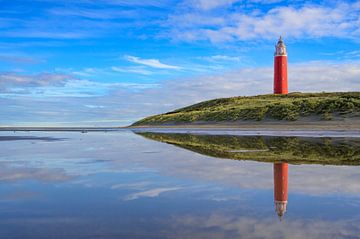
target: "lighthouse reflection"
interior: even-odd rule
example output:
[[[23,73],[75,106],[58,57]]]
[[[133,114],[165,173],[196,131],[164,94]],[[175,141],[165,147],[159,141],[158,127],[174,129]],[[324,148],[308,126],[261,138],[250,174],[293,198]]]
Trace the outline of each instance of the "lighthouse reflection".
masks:
[[[280,220],[282,220],[287,208],[288,196],[288,163],[274,163],[273,171],[274,175],[274,196],[275,210]]]

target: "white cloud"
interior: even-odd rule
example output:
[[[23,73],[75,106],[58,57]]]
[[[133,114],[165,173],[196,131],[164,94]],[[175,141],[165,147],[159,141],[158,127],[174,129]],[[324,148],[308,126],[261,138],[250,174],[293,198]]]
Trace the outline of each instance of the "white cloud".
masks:
[[[40,97],[91,97],[107,95],[111,90],[123,90],[125,89],[130,91],[143,90],[147,88],[154,88],[158,86],[158,84],[144,83],[120,82],[109,82],[111,83],[79,79],[74,77],[73,74],[85,76],[89,76],[98,70],[91,68],[87,68],[80,72],[72,72],[72,74],[53,73],[43,73],[34,75],[28,74],[20,74],[12,72],[10,73],[0,73],[0,92],[3,97],[10,97],[30,96],[35,98]]]
[[[104,108],[105,108],[105,106],[99,105],[84,105],[85,107],[93,109],[96,109],[101,108],[99,109]]]
[[[144,1],[134,0],[128,1],[130,0],[105,0],[102,2],[104,2],[111,5],[130,6],[145,7],[149,6],[150,7],[163,7],[171,3],[171,0],[150,0]],[[97,4],[99,2],[96,0],[90,0],[90,2],[93,2]]]
[[[301,7],[297,8],[291,6],[283,7],[275,7],[265,12],[259,12],[259,10],[254,10],[251,12],[239,11],[235,13],[227,11],[213,14],[196,11],[187,11],[174,14],[169,17],[167,25],[169,26],[169,37],[178,40],[192,41],[197,40],[209,40],[213,42],[218,42],[238,40],[263,39],[272,39],[281,35],[290,38],[310,38],[333,37],[358,39],[360,32],[360,14],[356,4],[340,3],[334,6],[312,5],[306,4]]]
[[[26,42],[31,38],[54,39],[59,39],[63,45],[67,45],[67,39],[80,41],[84,39],[103,37],[108,37],[116,35],[125,35],[131,32],[138,36],[142,34],[139,30],[146,26],[151,26],[162,17],[162,13],[152,8],[166,5],[165,1],[145,1],[147,2],[129,1],[112,1],[107,2],[103,1],[80,1],[65,3],[61,1],[56,3],[42,5],[32,16],[26,14],[19,18],[18,12],[10,13],[0,19],[0,33],[1,37],[14,38],[27,38]],[[121,9],[120,5],[124,5],[126,9]],[[25,44],[21,42],[15,44]],[[47,41],[43,44],[49,44]]]
[[[74,71],[71,69],[58,69],[58,71],[62,71],[70,73],[74,75],[76,75],[82,77],[88,77],[93,76],[97,74],[99,74],[99,70],[95,68],[86,68],[80,71]]]
[[[78,39],[91,37],[92,35],[89,31],[81,30],[80,29],[72,31],[63,32],[60,30],[55,31],[51,31],[47,29],[46,30],[26,29],[25,30],[21,29],[22,30],[18,30],[4,31],[2,35],[6,37],[17,38],[19,37],[24,38],[38,38],[59,39]]]
[[[212,55],[214,56],[204,57],[202,58],[210,61],[231,61],[238,62],[242,59],[240,57],[236,56],[219,55]]]
[[[132,73],[144,75],[150,75],[154,73],[150,71],[145,69],[144,67],[120,67],[115,66],[111,67],[111,69],[116,72],[127,73]]]
[[[215,9],[220,7],[229,6],[236,2],[239,2],[239,0],[191,0],[187,2],[186,3],[202,10],[210,10]]]
[[[107,8],[103,9],[102,8],[98,9],[75,8],[69,9],[68,7],[64,7],[62,8],[55,8],[48,10],[49,14],[58,16],[73,17],[79,17],[91,19],[105,20],[114,19],[121,19],[134,18],[138,15],[136,11],[130,10],[123,10]]]
[[[43,73],[34,75],[24,74],[19,74],[11,72],[7,73],[8,72],[0,73],[0,91],[13,87],[34,87],[57,86],[63,86],[71,80],[74,80],[74,77],[70,75],[64,74]]]
[[[181,67],[172,65],[165,64],[160,62],[160,60],[156,59],[142,59],[138,57],[132,56],[125,56],[126,59],[131,62],[147,66],[154,68],[165,69],[177,69],[175,70],[181,69]]]
[[[32,57],[24,56],[20,56],[17,54],[3,54],[1,55],[0,56],[0,61],[11,62],[11,63],[28,64],[34,64],[42,62],[43,61]]]

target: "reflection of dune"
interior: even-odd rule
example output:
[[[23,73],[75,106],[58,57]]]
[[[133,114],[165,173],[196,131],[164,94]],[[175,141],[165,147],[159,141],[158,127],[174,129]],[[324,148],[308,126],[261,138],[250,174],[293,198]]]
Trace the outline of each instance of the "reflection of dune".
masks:
[[[214,157],[235,159],[244,160],[252,160],[266,162],[275,162],[284,161],[295,164],[318,164],[341,165],[360,165],[360,139],[354,138],[316,138],[284,137],[254,136],[195,135],[190,134],[160,133],[138,132],[136,133],[147,138],[175,145],[195,152]]]
[[[146,155],[146,159],[140,154],[135,153],[139,163],[153,168],[156,164],[156,169],[168,175],[180,177],[192,178],[198,180],[205,180],[233,186],[240,188],[265,189],[269,189],[273,188],[272,176],[271,164],[255,163],[251,158],[247,161],[215,160],[201,155],[216,157],[210,154],[206,150],[193,147],[189,148],[190,151],[179,149],[184,147],[169,142],[169,145],[148,141],[140,141],[139,139],[138,144],[143,148],[149,148],[160,151],[158,154]],[[316,196],[333,194],[356,195],[360,193],[360,185],[356,182],[360,181],[359,167],[343,166],[342,167],[329,165],[325,166],[314,164],[311,165],[305,164],[291,167],[291,189],[298,194],[306,194]],[[357,139],[347,139],[343,138],[335,139],[310,139],[304,138],[303,140],[310,142],[327,143],[331,142],[330,146],[324,147],[326,144],[320,144],[324,157],[328,155],[335,161],[337,153],[340,158],[345,156],[340,154],[342,151],[355,157],[359,156],[359,150]],[[215,137],[211,135],[207,137],[213,141],[220,140],[219,143],[209,144],[208,149],[218,151],[217,144],[221,143],[228,144],[230,148],[234,139],[239,141],[244,138],[250,138],[240,143],[251,145],[255,141],[264,142],[261,137],[243,137],[221,136]],[[166,142],[174,138],[170,135],[167,139],[167,134],[159,134],[154,141]],[[198,140],[199,147],[203,148],[202,137],[197,137],[201,135],[183,135],[186,137],[193,137],[193,141]],[[333,143],[337,150],[333,150],[332,153],[326,153],[326,147],[330,148]],[[303,154],[307,153],[302,146]],[[178,146],[181,148],[176,148],[172,145]],[[164,137],[162,140],[157,137]],[[197,155],[191,152],[197,152]],[[340,147],[344,144],[344,148]],[[172,160],[168,160],[170,156]]]

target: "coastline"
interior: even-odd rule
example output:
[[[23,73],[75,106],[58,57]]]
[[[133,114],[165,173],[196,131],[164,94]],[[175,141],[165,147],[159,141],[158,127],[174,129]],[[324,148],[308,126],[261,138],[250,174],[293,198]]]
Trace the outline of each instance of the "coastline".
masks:
[[[298,121],[249,121],[227,122],[199,122],[188,124],[174,124],[152,125],[131,126],[117,127],[0,127],[0,132],[30,132],[34,131],[43,132],[77,132],[81,133],[98,132],[106,132],[126,130],[130,130],[134,132],[152,132],[175,133],[213,134],[214,135],[222,134],[227,135],[247,135],[290,136],[317,137],[360,137],[360,120],[356,118],[352,118],[354,119],[327,121],[304,120]]]
[[[167,133],[194,134],[217,135],[262,136],[299,137],[339,137],[360,138],[360,122],[352,122],[352,123],[341,121],[322,122],[316,121],[298,122],[284,122],[278,121],[276,122],[240,122],[205,124],[204,123],[198,124],[177,124],[132,126],[128,128],[136,132],[150,132]]]
[[[247,121],[225,122],[200,122],[184,124],[185,123],[180,124],[180,123],[152,125],[144,125],[130,126],[127,128],[135,129],[158,128],[167,128],[171,129],[184,128],[192,129],[196,128],[205,129],[226,129],[249,130],[307,130],[320,131],[324,130],[337,131],[356,131],[356,130],[360,131],[360,119],[346,119],[348,120],[324,121],[308,121],[304,120],[294,121]]]

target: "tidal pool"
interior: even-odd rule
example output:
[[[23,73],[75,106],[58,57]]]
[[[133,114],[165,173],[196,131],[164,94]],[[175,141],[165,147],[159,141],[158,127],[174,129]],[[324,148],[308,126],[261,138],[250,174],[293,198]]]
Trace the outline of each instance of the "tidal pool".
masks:
[[[202,133],[134,132],[127,130],[105,132],[0,132],[0,238],[196,238],[360,238],[360,169],[359,165],[360,149],[360,138],[341,135],[329,136],[319,138],[307,135],[300,137],[251,136],[224,134],[220,131],[209,134]]]

